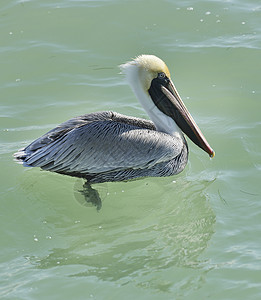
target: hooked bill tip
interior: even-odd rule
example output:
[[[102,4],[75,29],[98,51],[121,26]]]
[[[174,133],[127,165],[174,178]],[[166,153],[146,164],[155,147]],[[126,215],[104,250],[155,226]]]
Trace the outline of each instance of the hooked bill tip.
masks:
[[[209,153],[210,158],[214,158],[215,154],[215,151],[213,149],[210,154]]]

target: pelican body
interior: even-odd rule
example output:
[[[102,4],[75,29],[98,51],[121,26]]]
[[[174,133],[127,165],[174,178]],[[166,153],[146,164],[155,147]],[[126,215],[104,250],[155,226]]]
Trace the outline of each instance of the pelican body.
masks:
[[[45,134],[23,149],[14,154],[16,159],[28,167],[39,167],[46,170],[62,174],[84,178],[90,183],[121,181],[150,176],[155,177],[169,176],[180,173],[186,166],[188,158],[188,146],[183,133],[187,135],[194,143],[208,153],[210,157],[214,157],[214,152],[206,140],[182,101],[170,77],[170,73],[165,63],[155,55],[142,55],[129,62],[120,66],[129,84],[152,121],[127,116],[111,111],[107,111],[87,114],[68,120]]]

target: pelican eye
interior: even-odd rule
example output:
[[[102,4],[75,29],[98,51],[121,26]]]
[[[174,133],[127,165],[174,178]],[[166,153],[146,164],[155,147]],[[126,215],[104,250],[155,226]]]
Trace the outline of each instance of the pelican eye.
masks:
[[[165,86],[166,86],[168,85],[170,81],[166,74],[163,72],[159,72],[157,78],[160,83],[161,84]]]
[[[158,73],[158,78],[160,79],[164,79],[166,76],[167,75],[163,72],[159,72],[161,73]]]

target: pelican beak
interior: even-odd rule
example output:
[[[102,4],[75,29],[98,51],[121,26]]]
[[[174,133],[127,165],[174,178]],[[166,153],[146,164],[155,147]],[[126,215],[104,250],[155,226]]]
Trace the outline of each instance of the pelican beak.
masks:
[[[189,112],[186,107],[178,93],[172,81],[167,77],[163,78],[156,78],[152,80],[150,88],[148,92],[156,106],[165,114],[173,119],[179,127],[195,144],[208,153],[210,157],[214,157],[215,153],[213,149],[210,146],[199,128]]]

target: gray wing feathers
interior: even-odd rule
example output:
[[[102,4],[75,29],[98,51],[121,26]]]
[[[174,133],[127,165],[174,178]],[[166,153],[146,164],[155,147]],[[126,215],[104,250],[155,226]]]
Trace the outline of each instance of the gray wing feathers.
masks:
[[[122,170],[130,168],[135,169],[140,169],[153,167],[156,164],[172,159],[179,154],[181,150],[181,146],[175,144],[173,139],[169,135],[155,131],[154,125],[149,121],[124,116],[110,112],[103,112],[83,116],[67,121],[40,138],[24,149],[25,155],[24,162],[30,166],[37,166],[50,171],[65,173],[92,174],[104,172]]]

